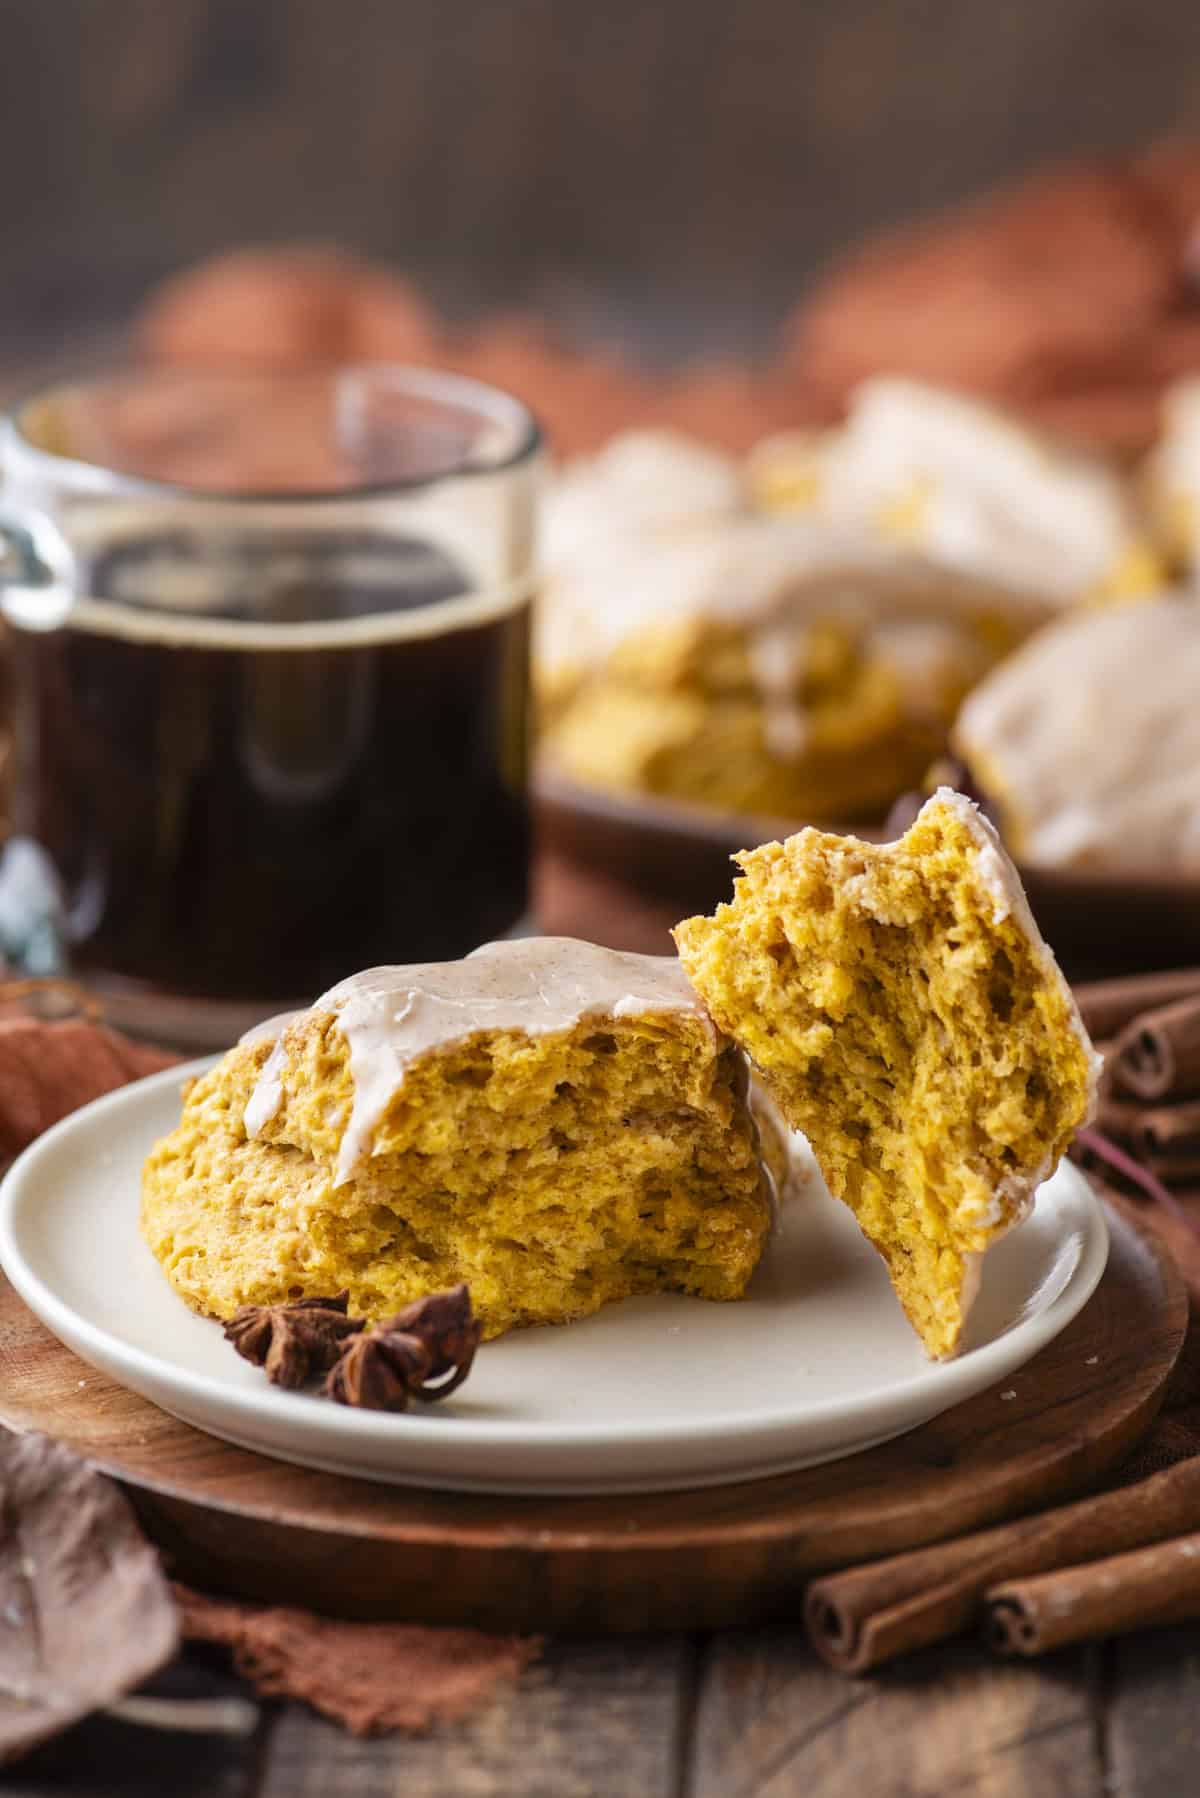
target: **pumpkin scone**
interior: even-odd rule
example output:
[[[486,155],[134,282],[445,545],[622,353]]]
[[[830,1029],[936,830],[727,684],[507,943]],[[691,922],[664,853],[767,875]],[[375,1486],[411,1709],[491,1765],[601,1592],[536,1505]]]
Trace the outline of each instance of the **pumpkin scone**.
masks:
[[[896,376],[875,376],[854,390],[844,424],[823,434],[786,434],[760,444],[748,461],[745,477],[752,496],[770,512],[806,513],[861,530],[874,540],[893,541],[970,581],[988,583],[998,592],[1040,600],[1048,613],[1088,600],[1134,599],[1159,588],[1165,573],[1132,484],[1108,459],[1067,446],[1030,426],[1025,418],[959,392]]]
[[[1185,590],[1129,607],[1079,613],[1046,629],[987,677],[967,699],[955,727],[951,743],[998,819],[1007,844],[1028,865],[1194,874],[1200,867],[1200,614],[1197,596]]]
[[[847,1203],[885,1262],[902,1305],[931,1357],[955,1353],[988,1245],[1021,1220],[1093,1106],[1099,1065],[1063,976],[1031,917],[1019,877],[989,824],[968,799],[941,788],[900,841],[881,846],[811,830],[742,854],[734,899],[709,917],[687,919],[675,932],[682,962],[719,1026],[744,1047],[789,1123],[808,1137],[832,1192]]]
[[[352,1312],[375,1319],[428,1292],[466,1281],[485,1334],[584,1316],[611,1299],[669,1289],[721,1301],[741,1296],[767,1239],[773,1205],[741,1052],[715,1027],[675,959],[623,954],[568,938],[495,943],[460,962],[372,969],[340,984],[305,1011],[235,1048],[187,1091],[181,1124],[150,1153],[143,1175],[142,1231],[176,1291],[195,1309],[224,1319],[246,1303],[265,1304],[347,1290]]]

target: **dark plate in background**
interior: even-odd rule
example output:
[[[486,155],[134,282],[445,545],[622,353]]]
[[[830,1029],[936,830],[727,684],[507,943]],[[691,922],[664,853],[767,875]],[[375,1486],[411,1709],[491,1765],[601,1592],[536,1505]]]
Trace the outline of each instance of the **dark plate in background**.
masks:
[[[682,801],[588,789],[543,766],[536,775],[534,791],[542,840],[556,856],[630,885],[648,897],[674,905],[680,918],[707,909],[729,896],[734,872],[729,859],[735,851],[782,837],[801,827],[804,821],[725,813]],[[1200,961],[1200,875],[1148,871],[1116,874],[1024,866],[1021,872],[1034,914],[1071,980],[1191,965]],[[883,841],[887,834],[881,826],[825,824],[821,827],[851,832],[870,841]]]

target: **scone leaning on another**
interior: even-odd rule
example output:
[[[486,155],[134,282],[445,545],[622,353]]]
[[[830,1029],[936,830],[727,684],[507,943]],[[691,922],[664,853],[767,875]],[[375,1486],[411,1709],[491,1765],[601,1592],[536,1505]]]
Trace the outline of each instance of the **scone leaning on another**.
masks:
[[[1151,873],[1200,872],[1200,601],[1184,592],[1133,607],[1077,614],[1040,633],[986,678],[966,700],[952,735],[953,747],[1000,820],[1006,842],[1026,864]]]
[[[963,796],[942,788],[899,842],[880,846],[810,830],[742,854],[733,901],[677,927],[681,961],[719,1026],[744,1047],[790,1125],[807,1135],[832,1193],[846,1202],[884,1260],[901,1302],[930,1356],[945,1357],[958,1350],[985,1249],[1021,1219],[1094,1105],[1099,1065],[1062,974],[1032,920],[1018,876],[987,820]]]
[[[422,1294],[466,1281],[487,1337],[520,1325],[566,1321],[638,1292],[677,1291],[717,1300],[741,1297],[768,1235],[773,1203],[740,1051],[716,1029],[674,958],[626,955],[567,938],[495,943],[460,962],[369,970],[341,984],[274,1033],[241,1044],[190,1087],[179,1127],[153,1149],[143,1175],[142,1231],[176,1291],[194,1309],[226,1319],[242,1304],[268,1304],[348,1290],[351,1312],[377,1320]]]

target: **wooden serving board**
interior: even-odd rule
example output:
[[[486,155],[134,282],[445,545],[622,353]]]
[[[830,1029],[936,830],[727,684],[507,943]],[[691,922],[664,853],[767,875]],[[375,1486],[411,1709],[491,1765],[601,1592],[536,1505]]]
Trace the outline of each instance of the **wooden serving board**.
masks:
[[[391,1488],[276,1462],[199,1433],[85,1365],[45,1330],[6,1283],[0,1280],[0,1423],[53,1434],[121,1481],[178,1576],[213,1590],[305,1605],[334,1615],[476,1625],[501,1630],[614,1631],[713,1627],[796,1616],[803,1584],[814,1572],[944,1538],[1073,1495],[1095,1482],[1128,1451],[1158,1409],[1187,1327],[1187,1292],[1165,1247],[1110,1207],[1111,1255],[1098,1291],[1066,1330],[1014,1377],[900,1439],[835,1463],[742,1485],[685,1493],[588,1499],[493,1497]]]

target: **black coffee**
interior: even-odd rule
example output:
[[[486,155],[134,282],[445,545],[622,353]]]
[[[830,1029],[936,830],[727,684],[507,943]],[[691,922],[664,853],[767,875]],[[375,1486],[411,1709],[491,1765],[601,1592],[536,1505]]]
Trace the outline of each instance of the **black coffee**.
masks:
[[[47,634],[12,632],[16,757],[12,825],[47,850],[61,885],[71,966],[211,998],[286,1000],[311,996],[352,970],[380,962],[452,958],[511,927],[527,905],[528,822],[525,799],[528,606],[453,630],[450,600],[468,584],[453,563],[424,544],[381,535],[212,540],[174,533],[124,542],[96,558],[82,585],[93,598],[71,628]],[[287,647],[244,640],[246,623],[293,626]],[[329,634],[329,620],[346,623],[345,642]]]

